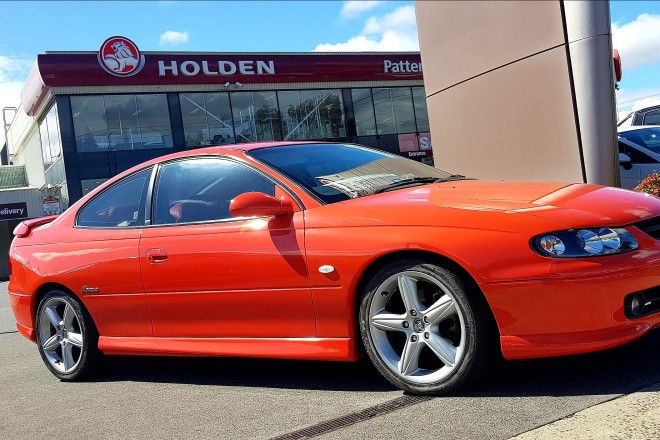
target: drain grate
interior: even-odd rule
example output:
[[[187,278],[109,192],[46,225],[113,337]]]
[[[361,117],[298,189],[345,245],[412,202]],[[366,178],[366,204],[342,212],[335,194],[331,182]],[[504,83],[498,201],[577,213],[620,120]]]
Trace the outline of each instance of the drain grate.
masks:
[[[382,404],[376,405],[355,413],[350,414],[326,421],[289,433],[270,439],[273,440],[301,440],[317,436],[345,427],[383,415],[396,411],[402,408],[410,406],[433,399],[431,396],[417,396],[407,395],[392,400]]]

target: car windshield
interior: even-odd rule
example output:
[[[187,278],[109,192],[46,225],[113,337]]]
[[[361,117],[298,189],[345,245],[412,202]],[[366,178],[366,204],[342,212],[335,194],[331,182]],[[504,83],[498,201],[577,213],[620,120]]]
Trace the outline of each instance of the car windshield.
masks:
[[[417,162],[384,152],[356,146],[340,144],[300,144],[252,150],[247,153],[257,160],[274,168],[326,203],[331,203],[403,187],[445,180],[455,180],[463,178]]]
[[[619,133],[619,136],[624,138],[640,146],[660,154],[660,128],[654,128],[647,128],[636,130],[627,131]]]

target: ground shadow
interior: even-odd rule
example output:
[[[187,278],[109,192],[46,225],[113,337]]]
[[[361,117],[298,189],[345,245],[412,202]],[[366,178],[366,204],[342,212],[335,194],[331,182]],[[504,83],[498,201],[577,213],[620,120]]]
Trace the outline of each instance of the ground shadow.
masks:
[[[383,392],[396,390],[365,360],[351,363],[225,358],[124,357],[114,357],[98,381],[131,381],[250,387],[366,392]],[[660,328],[635,341],[621,347],[591,354],[522,361],[506,362],[494,370],[479,384],[461,393],[461,396],[513,397],[518,396],[566,396],[623,394],[660,382]]]

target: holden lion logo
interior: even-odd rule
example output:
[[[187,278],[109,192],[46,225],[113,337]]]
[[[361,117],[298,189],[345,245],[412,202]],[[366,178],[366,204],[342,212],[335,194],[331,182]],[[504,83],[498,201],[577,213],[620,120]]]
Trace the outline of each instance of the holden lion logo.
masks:
[[[135,43],[125,37],[115,36],[107,39],[102,45],[98,53],[98,59],[99,63],[104,70],[109,73],[116,76],[125,77],[131,76],[136,74],[141,70],[145,63],[144,55],[141,55]]]

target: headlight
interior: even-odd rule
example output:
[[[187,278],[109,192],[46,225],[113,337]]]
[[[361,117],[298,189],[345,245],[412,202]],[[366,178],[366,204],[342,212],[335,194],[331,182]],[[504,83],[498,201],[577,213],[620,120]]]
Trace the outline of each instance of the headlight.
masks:
[[[637,249],[638,243],[634,236],[622,228],[596,228],[594,229],[582,229],[549,233],[538,236],[532,239],[532,248],[541,255],[560,258],[571,258],[610,255],[624,253]]]

